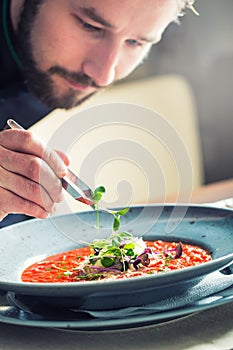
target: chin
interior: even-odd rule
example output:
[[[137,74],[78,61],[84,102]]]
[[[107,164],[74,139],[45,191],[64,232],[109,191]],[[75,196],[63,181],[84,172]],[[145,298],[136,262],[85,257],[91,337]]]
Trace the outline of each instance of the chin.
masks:
[[[54,109],[63,109],[68,110],[78,106],[93,96],[97,92],[94,92],[86,96],[83,96],[77,97],[77,94],[71,93],[70,92],[61,97],[55,96],[56,95],[50,93],[46,95],[41,93],[36,93],[32,91],[31,91],[36,98],[37,98],[45,105],[49,108]]]
[[[68,100],[62,105],[59,107],[56,108],[62,108],[68,110],[72,108],[76,107],[82,104],[86,101],[88,100],[96,94],[96,92],[92,92],[92,93],[88,95],[75,100],[75,101],[72,102],[72,101],[69,102]]]

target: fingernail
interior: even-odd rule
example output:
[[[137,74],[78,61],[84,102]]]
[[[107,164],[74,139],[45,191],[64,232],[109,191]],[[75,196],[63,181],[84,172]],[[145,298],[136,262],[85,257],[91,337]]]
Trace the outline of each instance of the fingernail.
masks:
[[[66,166],[62,166],[61,171],[61,177],[62,177],[66,176],[67,172],[67,167]]]

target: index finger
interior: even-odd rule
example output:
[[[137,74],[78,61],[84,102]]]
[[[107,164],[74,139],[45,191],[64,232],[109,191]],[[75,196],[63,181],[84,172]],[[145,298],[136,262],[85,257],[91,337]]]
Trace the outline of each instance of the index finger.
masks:
[[[17,152],[22,153],[34,155],[44,160],[52,169],[57,176],[61,177],[65,176],[66,172],[66,167],[63,161],[59,155],[54,150],[50,148],[38,137],[29,131],[21,130],[3,130],[0,134],[0,145],[10,150],[13,150]]]

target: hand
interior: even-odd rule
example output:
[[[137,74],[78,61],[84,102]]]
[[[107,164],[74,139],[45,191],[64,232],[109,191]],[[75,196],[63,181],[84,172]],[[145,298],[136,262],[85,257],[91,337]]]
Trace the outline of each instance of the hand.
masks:
[[[17,130],[5,130],[0,132],[0,220],[10,213],[21,213],[38,218],[46,218],[49,213],[53,212],[55,204],[62,200],[62,188],[60,178],[66,175],[66,167],[69,163],[68,158],[61,152],[56,152],[50,149],[39,139],[29,131]]]

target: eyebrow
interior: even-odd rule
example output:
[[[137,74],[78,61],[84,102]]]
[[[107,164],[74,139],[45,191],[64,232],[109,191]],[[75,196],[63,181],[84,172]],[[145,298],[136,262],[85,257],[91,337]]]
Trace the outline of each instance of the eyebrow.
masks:
[[[90,19],[108,28],[112,28],[111,29],[115,28],[112,24],[107,21],[97,13],[96,9],[92,7],[81,7],[80,10],[83,14],[84,15]]]
[[[82,13],[84,15],[95,22],[100,24],[107,28],[113,29],[117,28],[116,27],[103,18],[100,14],[99,15],[94,7],[80,7],[80,10]],[[143,41],[149,43],[153,43],[158,41],[154,39],[156,38],[144,37],[139,36],[138,39],[138,40]]]

